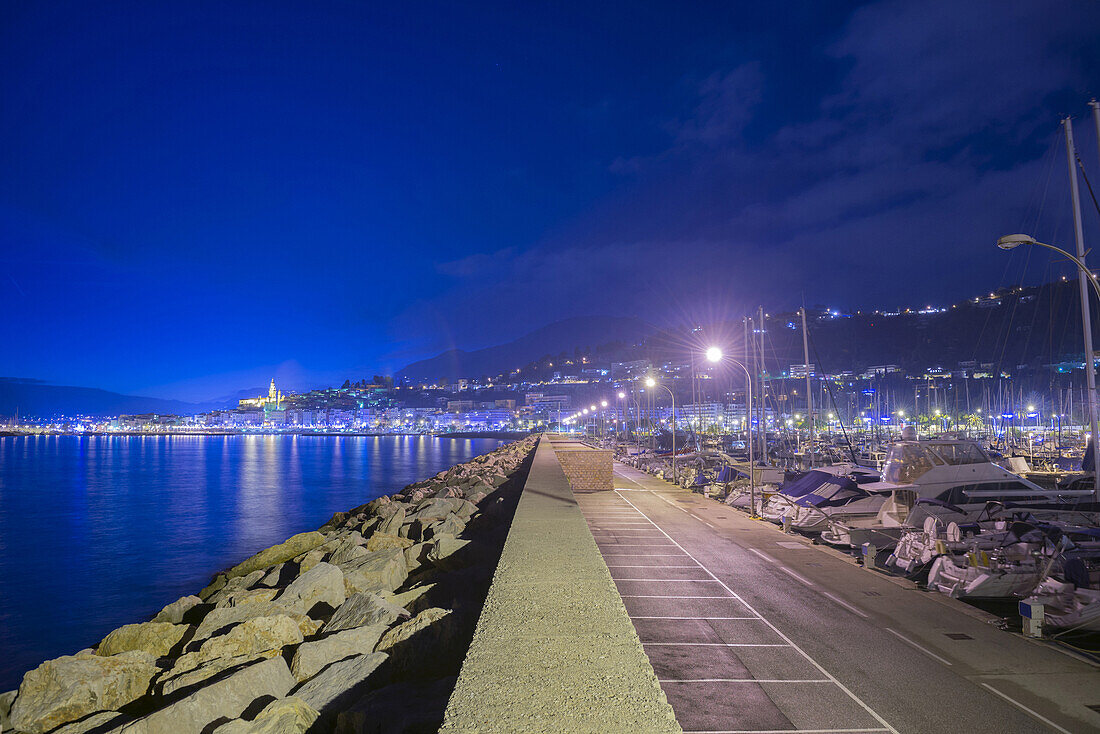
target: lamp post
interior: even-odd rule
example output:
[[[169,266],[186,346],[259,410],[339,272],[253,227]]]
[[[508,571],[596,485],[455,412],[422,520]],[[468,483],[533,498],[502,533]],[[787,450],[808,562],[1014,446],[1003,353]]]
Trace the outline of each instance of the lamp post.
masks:
[[[674,394],[669,387],[663,384],[659,386],[669,392],[672,402],[672,459],[673,481],[678,484],[678,477],[676,465],[676,418],[675,399]],[[653,377],[649,377],[646,381],[646,386],[651,388],[658,385]]]
[[[1003,250],[1011,250],[1021,245],[1039,246],[1059,253],[1075,263],[1079,270],[1079,290],[1085,353],[1085,368],[1091,438],[1093,447],[1094,497],[1100,496],[1100,434],[1098,428],[1095,369],[1092,336],[1090,307],[1088,302],[1086,282],[1091,286],[1098,299],[1100,299],[1100,285],[1083,260],[1085,254],[1084,249],[1079,206],[1075,206],[1075,227],[1078,255],[1074,256],[1065,250],[1052,245],[1036,241],[1032,236],[1024,234],[1015,234],[1002,237],[997,241],[997,246]],[[1072,179],[1074,199],[1076,205],[1076,179],[1075,174]],[[1070,169],[1073,174],[1071,155]]]
[[[720,348],[712,347],[707,350],[707,360],[715,363],[725,360],[738,366],[746,375],[746,437],[748,448],[750,488],[751,516],[756,518],[756,502],[754,466],[754,452],[752,434],[752,374],[745,364],[731,357],[725,356]]]

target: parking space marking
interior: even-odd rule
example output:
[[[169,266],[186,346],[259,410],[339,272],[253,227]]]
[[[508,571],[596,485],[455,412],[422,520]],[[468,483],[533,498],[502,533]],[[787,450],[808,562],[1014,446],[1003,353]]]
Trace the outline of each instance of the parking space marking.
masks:
[[[779,570],[783,571],[800,582],[807,586],[814,587],[816,585],[795,572],[791,569],[785,566],[778,566]]]
[[[802,656],[833,684],[885,728],[884,730],[897,734],[896,730],[884,719],[823,667],[813,658],[790,639],[746,601],[740,598],[728,585],[723,582],[703,564],[682,546],[644,512],[625,497],[621,498],[644,517],[670,541],[678,547],[690,558],[701,566],[707,574],[719,582],[722,587],[742,604],[751,612],[756,615],[777,635]],[[654,492],[649,495],[664,499]]]

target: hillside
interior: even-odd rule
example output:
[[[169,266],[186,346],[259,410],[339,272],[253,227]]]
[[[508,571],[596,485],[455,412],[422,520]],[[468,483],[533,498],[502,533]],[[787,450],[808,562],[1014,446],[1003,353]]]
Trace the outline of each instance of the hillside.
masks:
[[[575,349],[590,350],[598,345],[621,341],[626,347],[654,332],[652,327],[637,319],[617,317],[580,317],[555,322],[508,343],[472,351],[453,349],[431,358],[413,363],[394,373],[395,381],[406,379],[417,382],[442,380],[449,382],[459,378],[506,373],[546,356],[566,352],[572,353]]]
[[[62,415],[113,416],[121,414],[140,414],[147,413],[187,415],[211,409],[222,405],[196,404],[181,401],[120,394],[95,388],[51,385],[39,380],[20,378],[0,378],[0,416],[8,417],[17,413],[22,417],[50,418]]]

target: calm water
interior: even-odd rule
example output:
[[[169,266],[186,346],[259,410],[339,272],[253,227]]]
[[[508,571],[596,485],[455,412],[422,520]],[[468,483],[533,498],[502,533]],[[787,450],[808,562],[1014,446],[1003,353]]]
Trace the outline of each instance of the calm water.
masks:
[[[91,646],[121,624],[143,621],[166,604],[205,586],[212,574],[298,532],[317,528],[336,511],[346,510],[500,446],[497,439],[437,439],[429,437],[180,436],[162,437],[52,437],[0,437],[0,692],[15,688],[25,671],[44,660]]]

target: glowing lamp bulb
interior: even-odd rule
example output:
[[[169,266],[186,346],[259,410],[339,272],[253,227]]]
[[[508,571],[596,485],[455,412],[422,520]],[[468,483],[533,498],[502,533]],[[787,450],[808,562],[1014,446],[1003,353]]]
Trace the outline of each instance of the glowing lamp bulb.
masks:
[[[721,349],[717,347],[711,347],[706,350],[706,359],[713,363],[719,362],[723,358],[723,353]]]
[[[653,387],[656,385],[656,381],[651,377],[646,379],[645,383],[647,387]]]

